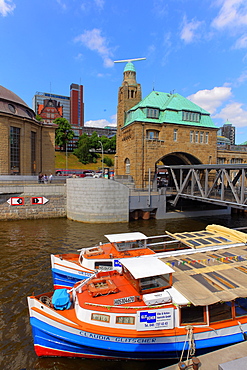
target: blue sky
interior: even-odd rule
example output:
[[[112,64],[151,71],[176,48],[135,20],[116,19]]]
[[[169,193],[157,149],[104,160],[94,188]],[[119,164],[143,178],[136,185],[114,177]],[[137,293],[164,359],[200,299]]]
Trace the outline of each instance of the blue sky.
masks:
[[[247,0],[241,0],[76,0],[0,0],[0,84],[16,93],[31,107],[32,98],[37,91],[68,95],[70,83],[81,83],[84,87],[85,125],[102,127],[115,124],[118,90],[123,78],[124,63],[114,63],[114,60],[146,57],[145,61],[134,62],[137,73],[137,82],[141,84],[143,98],[153,90],[168,92],[174,91],[188,98],[209,112],[217,126],[223,125],[227,120],[236,127],[236,143],[240,144],[247,140]]]

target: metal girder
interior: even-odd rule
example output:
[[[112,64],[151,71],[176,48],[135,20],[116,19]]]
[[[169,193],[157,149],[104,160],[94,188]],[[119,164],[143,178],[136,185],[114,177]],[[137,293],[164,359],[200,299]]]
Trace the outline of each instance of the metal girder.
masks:
[[[180,197],[195,199],[206,202],[234,207],[235,208],[247,209],[247,190],[246,188],[247,182],[246,178],[247,174],[247,164],[237,164],[233,165],[192,165],[170,166],[164,166],[170,173],[173,180],[176,194],[175,198],[172,203],[175,207]]]

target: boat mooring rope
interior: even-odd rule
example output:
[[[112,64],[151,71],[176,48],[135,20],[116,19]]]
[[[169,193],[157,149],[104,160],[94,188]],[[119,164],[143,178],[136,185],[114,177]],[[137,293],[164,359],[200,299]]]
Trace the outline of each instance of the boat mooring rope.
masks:
[[[183,348],[180,359],[181,362],[182,360],[185,348],[186,343],[188,340],[188,345],[187,360],[188,362],[188,358],[193,356],[195,353],[195,345],[193,335],[193,326],[189,325],[190,326],[186,326],[186,328],[187,332],[186,337]]]

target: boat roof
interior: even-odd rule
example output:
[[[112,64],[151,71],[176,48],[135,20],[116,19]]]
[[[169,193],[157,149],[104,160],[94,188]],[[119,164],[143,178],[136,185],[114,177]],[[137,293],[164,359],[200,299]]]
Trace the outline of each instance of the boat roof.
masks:
[[[111,243],[116,242],[124,242],[131,241],[144,240],[149,238],[144,234],[140,232],[131,232],[133,233],[128,233],[112,234],[104,235]]]
[[[218,246],[233,245],[247,243],[247,234],[237,230],[232,229],[219,225],[212,224],[207,226],[205,230],[192,232],[173,233],[167,232],[167,234],[194,249],[198,249],[204,247]]]
[[[148,257],[144,259],[136,257],[137,258],[128,258],[120,259],[121,264],[127,268],[135,279],[146,278],[144,277],[149,277],[166,274],[174,272],[174,271],[171,267],[167,265],[157,258],[148,258]]]
[[[225,302],[231,301],[237,298],[247,297],[247,245],[242,245],[218,250],[201,252],[200,250],[196,253],[189,255],[182,255],[166,257],[161,259],[166,265],[170,266],[174,270],[173,274],[173,287],[185,297],[190,302],[196,306],[202,306],[209,305],[224,301]]]

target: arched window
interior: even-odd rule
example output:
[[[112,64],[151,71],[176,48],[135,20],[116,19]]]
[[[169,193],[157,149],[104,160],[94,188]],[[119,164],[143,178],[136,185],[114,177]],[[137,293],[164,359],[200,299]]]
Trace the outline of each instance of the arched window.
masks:
[[[130,162],[129,158],[126,158],[125,161],[125,172],[126,174],[130,174]]]
[[[146,133],[146,138],[150,140],[158,140],[159,138],[159,131],[155,130],[147,130]]]

